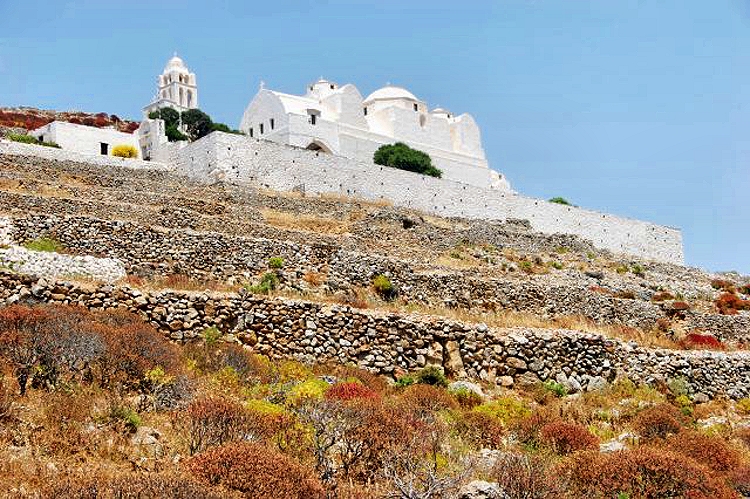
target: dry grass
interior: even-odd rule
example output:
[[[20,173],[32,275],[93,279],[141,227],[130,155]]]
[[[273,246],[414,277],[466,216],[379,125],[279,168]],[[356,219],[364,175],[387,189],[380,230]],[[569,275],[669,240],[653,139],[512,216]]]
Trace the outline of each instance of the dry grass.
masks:
[[[260,209],[266,223],[277,228],[289,229],[328,234],[344,234],[351,231],[352,217],[348,220],[340,220],[332,218],[303,214],[299,214],[269,209]]]
[[[179,274],[174,274],[164,277],[158,277],[147,279],[136,276],[128,275],[118,283],[145,290],[159,290],[168,289],[186,291],[209,291],[230,293],[235,292],[239,289],[239,285],[232,285],[216,280],[202,280],[191,278],[185,275]]]

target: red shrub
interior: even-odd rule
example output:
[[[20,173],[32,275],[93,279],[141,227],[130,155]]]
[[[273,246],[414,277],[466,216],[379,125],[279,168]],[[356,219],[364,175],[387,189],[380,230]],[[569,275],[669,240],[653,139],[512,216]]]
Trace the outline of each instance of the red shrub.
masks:
[[[659,449],[643,446],[636,449],[603,454],[596,452],[583,452],[574,454],[560,466],[560,472],[567,479],[569,497],[617,497],[617,494],[626,493],[630,497],[648,499],[661,499],[667,497],[681,497],[693,499],[736,499],[735,493],[726,486],[723,480],[713,475],[707,468],[684,456]]]
[[[309,470],[293,459],[273,450],[268,449],[258,444],[246,443],[232,443],[209,450],[189,459],[185,465],[186,469],[199,480],[212,485],[219,485],[231,490],[241,492],[247,497],[258,499],[285,498],[292,499],[325,499],[325,491]]]
[[[716,436],[709,436],[696,431],[686,430],[667,439],[666,446],[669,450],[686,456],[718,473],[726,473],[741,465],[741,457],[739,452],[731,447],[723,438]]]
[[[675,407],[667,403],[663,403],[652,407],[647,408],[637,414],[633,422],[633,429],[646,439],[659,438],[664,438],[670,434],[677,434],[687,422],[685,416]]]
[[[598,449],[598,439],[585,427],[576,423],[569,423],[561,421],[557,421],[544,425],[540,430],[540,439],[542,444],[548,446],[556,453],[562,455],[566,455],[577,451]]]
[[[750,300],[743,300],[733,293],[726,292],[722,294],[715,300],[715,304],[720,314],[729,315],[736,315],[741,310],[750,310]]]
[[[500,449],[503,444],[504,427],[498,419],[488,414],[472,411],[468,411],[461,414],[455,422],[454,429],[457,434],[476,447],[483,448]]]
[[[202,451],[210,447],[220,445],[230,441],[240,439],[246,430],[248,422],[245,409],[238,403],[216,397],[209,397],[196,400],[191,403],[184,409],[178,413],[175,423],[186,428],[189,439],[189,451],[191,455]]]
[[[734,436],[740,440],[744,444],[750,449],[750,427],[742,427],[734,430]]]
[[[413,411],[420,416],[427,416],[440,410],[450,409],[454,409],[458,407],[456,400],[444,389],[425,384],[415,384],[406,388],[402,396],[402,399],[408,409]]]
[[[750,496],[750,466],[741,466],[729,472],[727,481],[731,487],[745,497]]]
[[[662,292],[657,292],[651,297],[652,301],[657,302],[669,300],[673,300],[674,296],[670,293],[669,292],[661,291]]]
[[[694,332],[686,335],[680,342],[681,347],[687,349],[723,350],[725,348],[721,341],[714,336],[709,334],[703,334]]]
[[[496,461],[490,473],[491,480],[497,483],[508,499],[556,499],[565,497],[563,484],[559,478],[557,472],[551,466],[551,462],[541,455],[529,453],[503,453]]]
[[[720,279],[713,279],[710,283],[713,288],[718,290],[722,290],[731,293],[735,292],[735,286],[731,281]]]
[[[326,391],[325,396],[326,398],[336,400],[347,401],[357,399],[375,399],[379,397],[376,392],[357,382],[340,382],[334,384]]]
[[[49,484],[42,497],[51,499],[56,498],[94,499],[107,498],[135,498],[152,499],[168,497],[178,499],[220,499],[224,498],[241,499],[242,495],[222,490],[218,490],[200,483],[189,477],[178,474],[166,473],[142,474],[131,473],[112,476],[74,476],[57,479],[55,483]]]
[[[687,303],[683,301],[676,301],[671,304],[671,309],[675,311],[685,311],[690,309],[690,305]]]

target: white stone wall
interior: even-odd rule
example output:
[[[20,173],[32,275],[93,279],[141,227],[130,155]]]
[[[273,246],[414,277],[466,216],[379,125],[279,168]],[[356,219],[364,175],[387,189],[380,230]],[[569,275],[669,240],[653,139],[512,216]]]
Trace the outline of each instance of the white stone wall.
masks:
[[[140,158],[141,150],[137,135],[121,132],[112,128],[101,128],[64,122],[54,121],[29,133],[38,138],[43,137],[44,142],[56,142],[63,150],[92,155],[100,155],[100,143],[108,143],[108,155],[111,155],[113,148],[118,145],[130,145],[136,148]]]
[[[253,182],[277,190],[303,189],[308,193],[332,193],[375,200],[386,199],[398,205],[440,215],[484,219],[528,219],[535,230],[546,233],[570,233],[587,239],[600,248],[654,260],[680,264],[684,261],[681,233],[679,229],[521,196],[511,192],[501,192],[443,179],[437,179],[338,156],[306,150],[246,137],[216,132],[180,150],[177,171],[195,178]]]
[[[0,154],[18,155],[25,156],[35,156],[51,160],[80,162],[105,167],[115,166],[163,170],[167,170],[171,169],[171,165],[150,161],[145,161],[133,158],[122,158],[110,156],[83,154],[73,151],[37,145],[24,144],[10,141],[4,139],[0,139]]]

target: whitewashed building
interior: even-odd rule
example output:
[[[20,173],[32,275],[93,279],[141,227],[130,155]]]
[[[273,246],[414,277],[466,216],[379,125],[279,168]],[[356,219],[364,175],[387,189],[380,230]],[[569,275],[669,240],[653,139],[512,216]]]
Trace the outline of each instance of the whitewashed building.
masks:
[[[321,79],[309,85],[304,95],[293,95],[267,89],[262,86],[245,110],[239,129],[249,136],[365,161],[371,162],[375,151],[382,145],[403,142],[430,155],[433,165],[443,171],[443,178],[481,187],[488,187],[500,190],[510,190],[509,184],[502,175],[489,168],[481,142],[480,130],[472,116],[467,113],[456,115],[441,107],[430,111],[426,103],[404,88],[388,85],[364,98],[353,84],[340,86],[333,82]]]
[[[139,150],[139,140],[136,134],[122,132],[113,128],[102,128],[59,121],[54,121],[30,132],[36,138],[43,142],[53,142],[59,145],[64,150],[90,155],[102,155],[107,156],[112,154],[112,149],[118,145],[130,145]]]

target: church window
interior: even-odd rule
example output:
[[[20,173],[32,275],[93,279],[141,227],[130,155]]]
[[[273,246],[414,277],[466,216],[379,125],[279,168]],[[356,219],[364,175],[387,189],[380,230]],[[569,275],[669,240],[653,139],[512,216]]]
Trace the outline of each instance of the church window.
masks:
[[[103,155],[108,155],[109,145],[108,143],[102,143],[104,142],[100,143],[100,154]]]
[[[426,123],[426,116],[423,114],[421,114],[419,118],[419,123],[421,127],[425,127]]]
[[[191,107],[192,103],[192,92],[193,91],[189,90],[187,92],[187,107]]]
[[[249,129],[249,136],[252,138],[254,136],[254,132],[252,127],[250,128]]]
[[[418,105],[419,104],[415,103],[413,104],[413,108],[415,112],[418,111]]]
[[[310,124],[315,125],[316,125],[316,120],[317,116],[315,114],[311,114],[310,117]]]
[[[330,87],[330,89],[334,90],[333,89],[335,88],[333,84],[331,84]]]
[[[364,107],[364,115],[367,116],[367,107]]]
[[[272,117],[270,120],[270,127],[272,131],[275,127],[275,121]]]
[[[263,134],[264,132],[264,125],[265,124],[261,123],[259,125],[259,130],[260,134]]]

